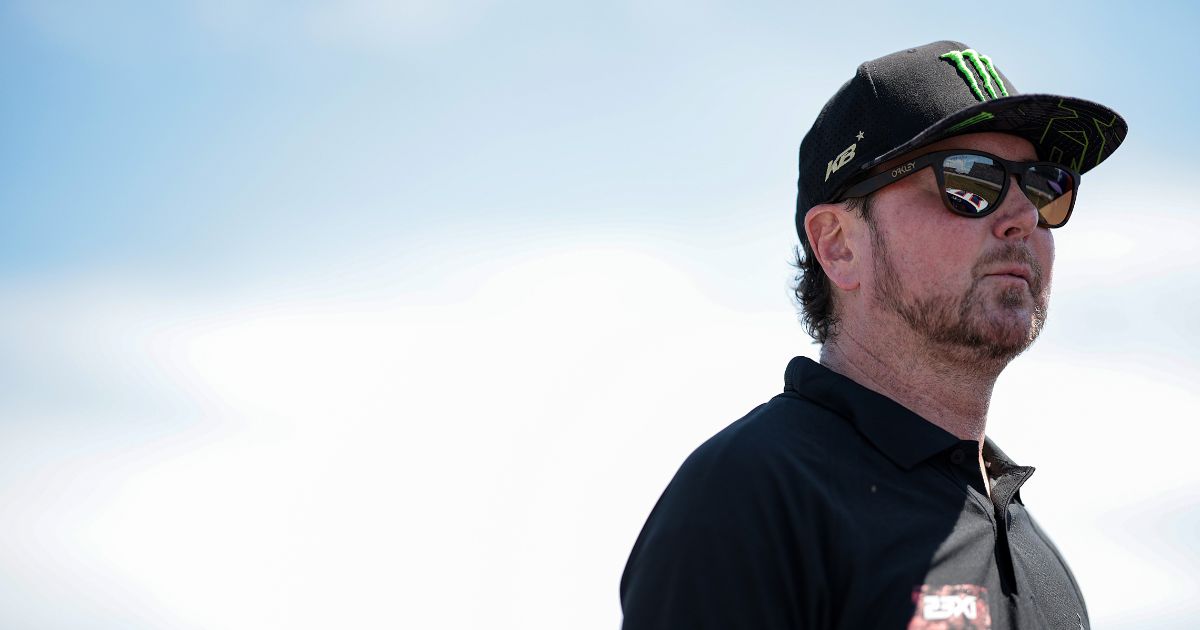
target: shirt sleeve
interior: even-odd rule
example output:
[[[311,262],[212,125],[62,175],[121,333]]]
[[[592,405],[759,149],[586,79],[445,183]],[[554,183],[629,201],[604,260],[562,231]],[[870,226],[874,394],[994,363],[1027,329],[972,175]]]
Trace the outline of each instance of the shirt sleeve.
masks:
[[[622,630],[674,629],[771,630],[830,627],[830,577],[826,561],[830,530],[815,486],[801,463],[760,444],[709,441],[687,459],[656,504],[634,546],[621,581]]]

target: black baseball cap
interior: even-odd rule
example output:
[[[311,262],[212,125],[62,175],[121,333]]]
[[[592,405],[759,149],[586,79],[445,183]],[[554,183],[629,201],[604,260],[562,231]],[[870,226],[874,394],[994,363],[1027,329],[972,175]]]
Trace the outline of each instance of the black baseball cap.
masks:
[[[1083,174],[1105,160],[1122,143],[1128,131],[1123,117],[1108,107],[1083,99],[1045,94],[1020,94],[996,61],[960,42],[942,41],[900,51],[860,64],[853,78],[846,82],[826,104],[800,145],[796,224],[801,240],[807,240],[803,225],[805,213],[815,205],[831,202],[875,166],[920,147],[952,136],[982,132],[1004,132],[1022,137],[1034,144],[1039,160],[1061,164]]]

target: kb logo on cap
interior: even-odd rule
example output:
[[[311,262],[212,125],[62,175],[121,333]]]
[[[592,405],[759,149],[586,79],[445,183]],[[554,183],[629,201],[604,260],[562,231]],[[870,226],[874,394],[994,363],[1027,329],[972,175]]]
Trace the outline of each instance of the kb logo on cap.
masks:
[[[832,160],[828,162],[827,169],[825,176],[825,181],[828,181],[830,175],[838,170],[855,157],[856,143],[851,145]]]

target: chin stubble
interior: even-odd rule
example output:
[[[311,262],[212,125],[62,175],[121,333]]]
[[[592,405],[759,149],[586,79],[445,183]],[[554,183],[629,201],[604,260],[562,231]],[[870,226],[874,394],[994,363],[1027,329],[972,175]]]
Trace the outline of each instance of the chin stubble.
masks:
[[[974,281],[962,296],[937,295],[920,298],[908,296],[890,258],[890,253],[879,234],[874,236],[876,250],[875,267],[877,280],[875,298],[882,304],[895,312],[916,332],[934,344],[965,349],[980,359],[1009,361],[1028,348],[1041,332],[1046,318],[1047,306],[1043,290],[1043,270],[1026,246],[1010,243],[985,255],[976,262],[972,270]],[[1028,289],[1033,301],[1033,314],[1026,334],[997,334],[996,326],[985,320],[983,299],[987,299],[979,287],[984,277],[980,275],[985,269],[1004,263],[1016,263],[1028,266],[1032,271]],[[1009,287],[998,296],[997,305],[1007,311],[1026,305],[1025,289]]]

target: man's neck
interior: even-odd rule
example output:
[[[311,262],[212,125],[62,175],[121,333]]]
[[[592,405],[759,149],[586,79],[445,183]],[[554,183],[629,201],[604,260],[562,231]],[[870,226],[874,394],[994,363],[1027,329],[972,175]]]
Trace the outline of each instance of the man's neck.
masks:
[[[900,341],[905,336],[889,334],[878,339],[851,331],[842,331],[822,348],[820,363],[865,387],[888,397],[929,421],[961,439],[976,441],[982,448],[986,427],[987,414],[994,385],[1004,365],[936,351],[925,345]]]

